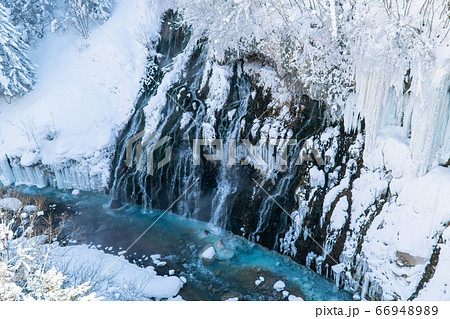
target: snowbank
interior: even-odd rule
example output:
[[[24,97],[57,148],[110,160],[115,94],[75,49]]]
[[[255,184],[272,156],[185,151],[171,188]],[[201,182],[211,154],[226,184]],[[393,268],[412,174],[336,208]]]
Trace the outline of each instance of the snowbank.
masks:
[[[108,254],[95,248],[91,248],[86,245],[80,245],[64,247],[53,245],[51,251],[51,260],[52,264],[56,269],[61,271],[74,283],[82,281],[90,281],[97,296],[101,296],[108,300],[145,300],[151,298],[158,300],[165,298],[170,300],[175,297],[183,286],[182,280],[175,276],[158,276],[152,267],[142,268],[128,262],[123,256],[119,257],[114,255]]]
[[[22,203],[19,199],[13,198],[2,198],[4,199],[0,199],[0,209],[4,209],[12,211],[17,211],[21,208],[23,204]]]

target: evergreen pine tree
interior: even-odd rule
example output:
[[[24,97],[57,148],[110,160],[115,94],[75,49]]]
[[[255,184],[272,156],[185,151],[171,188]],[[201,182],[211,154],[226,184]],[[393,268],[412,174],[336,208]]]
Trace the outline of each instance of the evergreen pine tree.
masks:
[[[7,97],[22,96],[31,90],[34,84],[34,78],[35,74],[32,62],[30,60],[27,56],[28,46],[20,37],[20,35],[10,22],[4,7],[0,3],[0,95]]]
[[[0,0],[0,3],[4,5],[5,8],[9,10],[10,22],[14,25],[21,34],[24,41],[30,44],[34,42],[35,40],[43,37],[45,27],[50,24],[53,19],[54,0]]]

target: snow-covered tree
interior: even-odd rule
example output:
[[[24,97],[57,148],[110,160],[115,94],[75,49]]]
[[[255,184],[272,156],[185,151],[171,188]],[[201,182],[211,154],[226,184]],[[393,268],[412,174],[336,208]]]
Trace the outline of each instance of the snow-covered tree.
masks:
[[[173,0],[185,24],[189,27],[193,41],[203,40],[208,54],[215,60],[225,62],[234,58],[257,57],[275,70],[287,91],[293,95],[306,94],[312,98],[324,101],[338,111],[346,107],[347,93],[355,91],[355,64],[367,55],[366,48],[374,54],[379,53],[379,47],[389,48],[391,58],[397,57],[395,62],[405,75],[411,65],[419,65],[415,61],[425,61],[433,56],[431,48],[441,46],[445,51],[450,35],[450,7],[447,0],[425,0],[421,1],[401,0],[310,0],[306,1],[276,0],[267,1],[263,0]]]
[[[20,35],[15,28],[10,22],[4,8],[0,3],[0,95],[11,98],[11,97],[23,95],[30,91],[34,84],[34,78],[35,74],[33,64],[27,56],[28,50],[28,46],[20,37]]]
[[[102,23],[108,19],[110,15],[110,11],[113,5],[113,0],[66,0],[68,4],[72,14],[72,19],[81,35],[86,39],[89,37],[89,30],[91,19],[93,19],[100,23]]]
[[[27,294],[25,299],[30,300],[61,301],[72,301],[79,300],[83,301],[100,300],[95,295],[95,293],[87,294],[92,289],[87,282],[77,286],[68,286],[67,280],[67,276],[53,268],[45,272],[38,270],[28,280],[25,290]]]
[[[36,200],[33,210],[26,209],[22,201],[16,198],[3,198],[3,204],[0,208],[0,301],[7,300],[54,300],[58,301],[79,300],[93,300],[98,299],[94,293],[90,293],[92,287],[87,283],[75,285],[60,271],[48,266],[50,251],[54,245],[58,245],[57,241],[64,227],[64,220],[58,221],[60,226],[56,227],[51,215],[46,216],[41,210],[44,202]]]
[[[55,5],[53,0],[16,0],[12,1],[8,0],[0,0],[0,3],[4,5],[9,11],[10,20],[21,34],[23,40],[29,44],[33,43],[38,39],[43,37],[45,27],[49,25],[53,19],[53,10]]]

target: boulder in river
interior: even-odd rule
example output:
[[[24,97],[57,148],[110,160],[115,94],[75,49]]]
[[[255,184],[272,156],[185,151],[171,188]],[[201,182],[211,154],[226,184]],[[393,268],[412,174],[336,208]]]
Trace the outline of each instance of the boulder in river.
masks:
[[[214,247],[213,246],[209,246],[202,252],[201,257],[203,261],[211,262],[215,259],[216,253],[216,251]]]
[[[111,202],[110,207],[110,209],[117,209],[122,207],[123,205],[121,201],[117,199],[113,199]]]
[[[276,291],[280,292],[284,290],[285,286],[285,283],[282,281],[280,280],[276,282],[273,287]]]

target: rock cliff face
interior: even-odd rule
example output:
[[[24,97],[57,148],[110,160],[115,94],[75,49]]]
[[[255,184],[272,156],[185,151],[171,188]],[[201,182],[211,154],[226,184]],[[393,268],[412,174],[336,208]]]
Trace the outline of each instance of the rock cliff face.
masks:
[[[175,202],[172,209],[181,214],[225,228],[287,255],[324,275],[336,279],[336,284],[354,292],[356,298],[377,299],[414,299],[432,277],[439,255],[438,241],[448,217],[441,209],[427,210],[414,195],[424,189],[433,174],[449,174],[446,168],[437,168],[419,179],[398,167],[409,165],[408,139],[399,127],[385,125],[380,134],[371,136],[371,149],[365,151],[365,123],[360,117],[357,131],[344,125],[344,121],[331,121],[325,104],[300,94],[279,94],[276,74],[264,57],[255,56],[219,63],[208,58],[202,41],[190,42],[188,31],[173,27],[175,16],[170,13],[165,17],[157,50],[134,115],[118,142],[111,187],[117,200],[130,199],[144,205],[165,209]],[[165,165],[148,172],[142,162],[134,161],[134,167],[125,166],[127,142],[141,131],[144,144],[155,145],[154,162],[171,152],[171,160]],[[417,232],[418,237],[427,242],[420,251],[415,249],[406,230],[421,225],[413,220],[412,211],[422,214],[418,219],[426,219],[426,212],[439,219],[437,223],[427,225],[427,231]],[[162,137],[167,137],[167,142],[162,146],[155,144]],[[418,184],[415,188],[405,189],[412,179]],[[438,187],[448,187],[448,182],[441,179]],[[443,195],[438,192],[435,201],[443,202]]]
[[[363,137],[355,133],[347,134],[341,123],[327,123],[324,117],[325,105],[304,95],[292,96],[280,102],[273,97],[271,85],[263,80],[274,76],[274,72],[257,57],[230,61],[226,64],[219,64],[206,58],[201,43],[191,44],[186,30],[172,28],[174,16],[168,13],[163,25],[157,54],[151,66],[133,117],[120,137],[115,158],[111,188],[116,199],[120,201],[132,200],[151,207],[165,209],[175,202],[173,210],[186,216],[210,222],[283,253],[327,276],[332,276],[331,267],[339,262],[350,226],[349,214],[353,183],[361,174]],[[154,158],[162,159],[169,148],[171,152],[171,160],[165,165],[149,174],[146,166],[136,160],[130,165],[126,165],[127,143],[145,129],[140,137],[145,140],[148,135],[155,139],[148,143],[150,148],[157,140],[152,133],[159,132],[158,138],[169,137],[170,141],[155,151]],[[199,166],[194,163],[195,139],[221,139],[221,160],[209,161],[202,155],[217,154],[217,146],[201,147]],[[258,155],[251,153],[244,141],[252,144]],[[135,143],[133,157],[138,153]],[[283,163],[284,150],[287,156]]]

